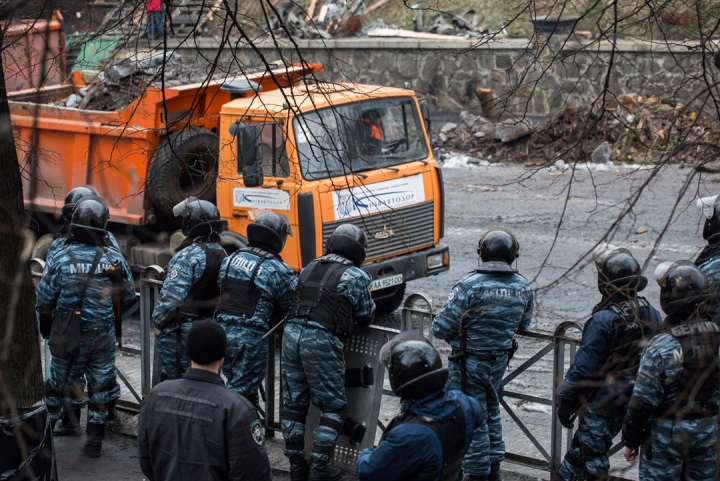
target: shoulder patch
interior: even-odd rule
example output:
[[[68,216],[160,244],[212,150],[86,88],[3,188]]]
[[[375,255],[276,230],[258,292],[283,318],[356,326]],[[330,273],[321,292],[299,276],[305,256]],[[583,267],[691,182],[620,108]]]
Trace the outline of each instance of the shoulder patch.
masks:
[[[250,432],[253,439],[256,444],[262,446],[264,443],[264,430],[262,425],[259,420],[254,420],[250,426]]]
[[[178,268],[175,268],[170,271],[169,276],[172,279],[176,278],[179,275],[180,271]]]
[[[448,302],[452,302],[450,301],[454,300],[457,295],[458,289],[457,287],[456,287],[452,289],[448,296],[447,301]]]

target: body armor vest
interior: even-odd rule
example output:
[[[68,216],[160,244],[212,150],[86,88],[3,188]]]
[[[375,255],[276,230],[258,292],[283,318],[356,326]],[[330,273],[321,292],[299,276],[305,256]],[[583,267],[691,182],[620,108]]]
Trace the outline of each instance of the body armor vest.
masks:
[[[664,331],[676,338],[681,345],[683,356],[683,370],[679,379],[671,385],[665,387],[665,401],[657,409],[659,417],[669,419],[696,419],[714,416],[718,414],[718,405],[709,403],[720,380],[720,372],[718,366],[719,359],[718,350],[720,346],[720,327],[714,322],[710,320],[694,320],[694,321],[665,327]]]
[[[654,333],[651,328],[650,303],[644,298],[640,297],[636,299],[629,299],[602,307],[616,314],[611,327],[613,333],[620,332],[614,336],[614,341],[610,348],[608,359],[604,363],[598,373],[598,378],[604,382],[607,376],[619,377],[624,376],[634,379],[639,368],[640,358],[645,343]]]
[[[382,443],[391,430],[402,424],[409,423],[422,424],[432,429],[442,445],[443,465],[439,480],[444,481],[455,481],[460,478],[462,462],[465,453],[466,437],[466,421],[463,409],[459,407],[450,419],[433,419],[407,412],[398,416],[391,421],[381,438]],[[405,478],[409,481],[416,478]]]
[[[260,291],[255,283],[255,280],[260,268],[264,261],[277,258],[275,256],[260,249],[254,248],[244,248],[233,253],[228,263],[224,276],[217,310],[223,313],[244,318],[254,316],[260,296]],[[246,252],[254,255],[258,257],[258,261],[256,261],[249,280],[241,280],[233,278],[229,278],[228,275],[235,257],[242,252]]]
[[[228,256],[222,248],[209,248],[206,243],[198,242],[194,243],[202,248],[205,254],[206,260],[206,264],[205,269],[201,277],[190,290],[180,310],[181,312],[195,314],[202,318],[212,318],[218,300],[219,292],[219,288],[217,280],[222,261]]]
[[[299,284],[297,288],[293,305],[287,318],[301,318],[318,322],[333,333],[342,336],[347,336],[352,332],[353,326],[352,312],[353,307],[349,300],[343,296],[337,294],[337,287],[344,272],[353,265],[350,261],[346,263],[321,258],[313,261],[301,272],[298,280]]]

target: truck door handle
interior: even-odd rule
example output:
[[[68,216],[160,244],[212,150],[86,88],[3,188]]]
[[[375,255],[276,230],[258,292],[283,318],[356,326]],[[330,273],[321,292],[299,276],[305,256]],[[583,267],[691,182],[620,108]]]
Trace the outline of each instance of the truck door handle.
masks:
[[[248,218],[248,214],[243,214],[235,212],[235,213],[232,214],[233,219],[234,218]]]

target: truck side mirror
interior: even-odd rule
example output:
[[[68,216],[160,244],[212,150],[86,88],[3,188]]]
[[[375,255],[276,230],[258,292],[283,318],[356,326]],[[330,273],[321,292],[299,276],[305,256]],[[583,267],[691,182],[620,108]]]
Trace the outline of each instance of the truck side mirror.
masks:
[[[244,167],[242,172],[243,178],[243,182],[245,187],[255,187],[262,186],[264,182],[264,175],[262,167],[260,164],[255,163],[255,164],[248,166]]]
[[[238,149],[240,157],[246,166],[253,166],[259,162],[262,158],[262,145],[260,141],[261,131],[260,126],[256,125],[243,126],[237,131],[238,135]]]
[[[429,102],[427,98],[419,98],[418,101],[419,103],[421,116],[424,122],[427,131],[428,137],[431,137],[431,126],[430,111]]]

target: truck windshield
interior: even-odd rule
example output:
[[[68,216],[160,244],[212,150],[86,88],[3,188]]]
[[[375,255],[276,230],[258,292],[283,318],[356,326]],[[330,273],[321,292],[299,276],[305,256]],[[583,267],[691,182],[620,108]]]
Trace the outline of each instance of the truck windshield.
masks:
[[[382,168],[426,158],[428,154],[427,147],[414,100],[409,97],[373,100],[326,108],[304,114],[295,118],[293,125],[302,174],[305,179],[319,179]]]

